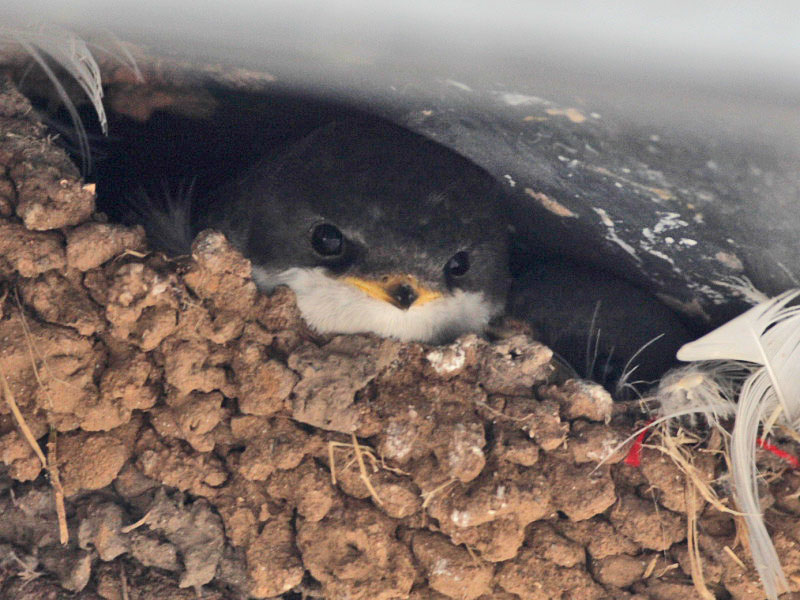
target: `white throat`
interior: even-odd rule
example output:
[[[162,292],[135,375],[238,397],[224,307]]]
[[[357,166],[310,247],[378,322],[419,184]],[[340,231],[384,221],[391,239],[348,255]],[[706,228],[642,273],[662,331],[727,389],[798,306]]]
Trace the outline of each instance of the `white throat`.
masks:
[[[324,268],[292,268],[276,273],[254,265],[253,276],[260,289],[269,293],[278,285],[287,285],[295,292],[299,309],[303,317],[310,326],[320,333],[372,333],[405,341],[417,341],[431,343],[442,343],[465,333],[482,331],[496,311],[482,292],[466,292],[459,290],[421,305],[402,310],[386,302],[372,297],[350,284],[328,276]]]

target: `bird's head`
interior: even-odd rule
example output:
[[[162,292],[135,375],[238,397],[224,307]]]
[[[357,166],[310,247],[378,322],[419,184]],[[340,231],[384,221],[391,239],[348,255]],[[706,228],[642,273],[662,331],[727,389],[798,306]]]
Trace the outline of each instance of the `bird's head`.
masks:
[[[456,153],[408,131],[389,125],[346,121],[331,124],[299,143],[277,161],[257,168],[225,193],[236,195],[243,225],[236,226],[236,211],[227,216],[229,235],[251,260],[256,281],[264,291],[285,283],[295,291],[300,311],[310,326],[322,333],[371,332],[396,339],[441,343],[466,332],[481,331],[504,307],[508,285],[508,226],[498,208],[498,186],[491,176]]]

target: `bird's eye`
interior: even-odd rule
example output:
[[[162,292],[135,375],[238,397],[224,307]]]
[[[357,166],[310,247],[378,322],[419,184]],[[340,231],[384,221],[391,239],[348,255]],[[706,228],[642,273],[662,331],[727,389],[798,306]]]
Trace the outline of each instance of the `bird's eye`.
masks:
[[[468,253],[464,251],[459,251],[449,259],[444,268],[445,274],[450,277],[460,277],[466,274],[469,270],[470,266]]]
[[[341,231],[336,227],[330,224],[320,224],[315,227],[312,232],[311,239],[312,246],[315,252],[322,256],[327,257],[338,256],[342,254],[344,246],[344,237]]]

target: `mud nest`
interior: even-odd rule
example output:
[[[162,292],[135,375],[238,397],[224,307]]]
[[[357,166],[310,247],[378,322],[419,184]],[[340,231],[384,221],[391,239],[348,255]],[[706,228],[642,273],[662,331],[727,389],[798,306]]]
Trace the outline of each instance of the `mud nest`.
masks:
[[[0,87],[0,366],[5,381],[0,409],[0,598],[60,598],[131,600],[174,598],[326,598],[332,600],[446,599],[480,600],[764,598],[735,517],[698,494],[697,481],[723,488],[724,460],[709,444],[685,453],[694,466],[691,478],[656,443],[645,447],[639,468],[625,463],[618,445],[635,429],[636,420],[599,385],[576,380],[552,384],[551,351],[519,331],[493,342],[469,335],[444,348],[400,343],[371,336],[317,336],[301,323],[291,292],[283,288],[270,297],[257,293],[248,263],[217,232],[203,232],[195,242],[192,257],[174,261],[148,252],[142,230],[108,223],[94,211],[94,194],[61,150],[51,144],[24,99],[5,78]],[[766,516],[790,580],[800,591],[800,579],[798,476],[773,457],[761,457],[768,480]]]

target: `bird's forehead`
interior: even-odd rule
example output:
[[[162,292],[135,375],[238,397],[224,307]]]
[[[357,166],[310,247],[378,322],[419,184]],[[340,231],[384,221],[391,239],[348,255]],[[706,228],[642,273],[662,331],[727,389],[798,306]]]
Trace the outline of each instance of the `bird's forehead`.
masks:
[[[434,239],[440,242],[454,242],[465,239],[473,240],[495,236],[501,228],[497,218],[490,214],[492,200],[488,198],[483,206],[473,200],[461,202],[443,199],[441,193],[432,193],[421,198],[384,196],[377,194],[366,194],[360,197],[353,197],[337,202],[312,202],[312,211],[322,220],[330,220],[343,229],[348,229],[367,238],[374,236],[387,243],[393,239],[409,242],[415,239],[425,242]]]
[[[465,250],[485,269],[491,272],[502,269],[506,245],[503,237],[489,233],[486,229],[478,230],[463,230],[456,233],[447,230],[439,231],[431,231],[422,235],[414,235],[395,229],[387,229],[381,234],[377,229],[346,231],[346,235],[356,239],[365,246],[366,251],[352,267],[366,275],[398,273],[411,274],[423,281],[429,282],[440,279],[444,266],[457,252]]]

